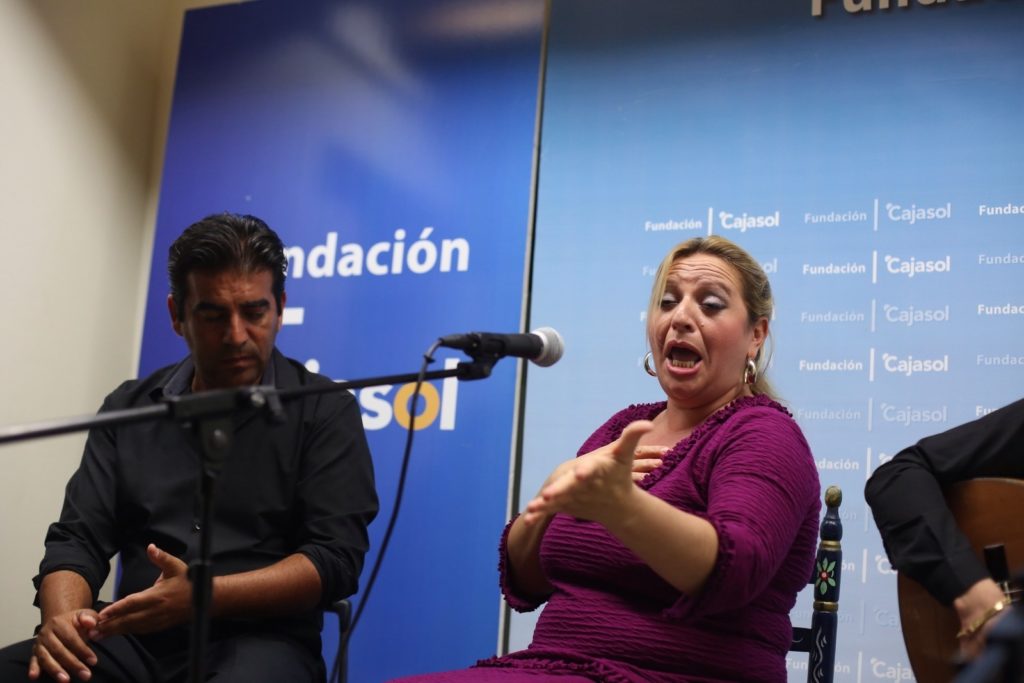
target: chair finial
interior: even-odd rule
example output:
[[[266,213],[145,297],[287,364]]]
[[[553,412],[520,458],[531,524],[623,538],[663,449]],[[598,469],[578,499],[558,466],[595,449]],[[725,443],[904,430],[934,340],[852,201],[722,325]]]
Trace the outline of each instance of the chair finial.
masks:
[[[830,508],[839,507],[842,501],[842,492],[841,488],[835,485],[830,485],[827,489],[825,495],[825,500],[826,506]]]

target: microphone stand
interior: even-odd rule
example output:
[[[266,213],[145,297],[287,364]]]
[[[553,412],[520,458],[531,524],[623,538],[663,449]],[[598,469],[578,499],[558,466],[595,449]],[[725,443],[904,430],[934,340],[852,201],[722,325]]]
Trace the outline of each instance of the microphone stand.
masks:
[[[285,422],[283,402],[309,396],[367,387],[454,377],[461,380],[483,379],[489,376],[500,355],[475,349],[467,351],[474,362],[460,362],[455,368],[419,373],[400,374],[324,384],[308,385],[283,391],[269,386],[252,386],[215,390],[165,398],[158,405],[0,428],[0,445],[90,429],[167,418],[173,419],[197,437],[202,464],[199,489],[199,556],[189,564],[189,577],[192,584],[192,621],[190,634],[189,683],[202,683],[205,673],[205,652],[209,631],[209,610],[212,596],[211,515],[215,483],[232,448],[234,416],[243,412],[263,412],[270,423]]]

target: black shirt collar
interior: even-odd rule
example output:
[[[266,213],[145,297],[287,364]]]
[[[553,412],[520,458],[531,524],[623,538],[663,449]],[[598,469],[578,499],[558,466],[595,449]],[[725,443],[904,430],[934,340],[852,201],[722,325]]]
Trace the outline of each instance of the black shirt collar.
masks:
[[[162,387],[158,387],[157,397],[181,396],[192,393],[191,385],[195,370],[194,363],[190,355],[182,361],[172,372]],[[276,386],[276,374],[273,353],[267,364],[259,385],[266,386]]]

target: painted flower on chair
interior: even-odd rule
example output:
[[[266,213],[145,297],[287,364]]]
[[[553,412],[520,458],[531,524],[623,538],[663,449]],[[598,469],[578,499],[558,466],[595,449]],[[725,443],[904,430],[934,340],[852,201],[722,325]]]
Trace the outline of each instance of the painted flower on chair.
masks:
[[[828,588],[837,586],[834,578],[835,574],[835,561],[829,562],[828,558],[823,558],[816,566],[818,573],[815,585],[816,589],[823,595],[827,592]]]

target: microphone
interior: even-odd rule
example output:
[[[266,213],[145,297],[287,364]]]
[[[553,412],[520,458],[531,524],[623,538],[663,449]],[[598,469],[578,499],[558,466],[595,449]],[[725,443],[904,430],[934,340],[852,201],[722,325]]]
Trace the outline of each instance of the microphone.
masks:
[[[562,357],[564,349],[563,340],[557,331],[549,327],[542,327],[530,333],[514,333],[510,334],[477,332],[444,336],[439,339],[440,345],[449,348],[464,350],[471,356],[477,354],[494,356],[498,358],[510,356],[528,359],[540,366],[545,367],[552,365]]]

